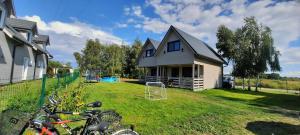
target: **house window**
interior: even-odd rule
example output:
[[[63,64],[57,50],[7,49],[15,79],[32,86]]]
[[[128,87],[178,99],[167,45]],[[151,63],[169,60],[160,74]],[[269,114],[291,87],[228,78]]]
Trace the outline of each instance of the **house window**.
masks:
[[[152,57],[154,54],[154,50],[153,49],[149,49],[147,50],[146,51],[146,57]]]
[[[175,40],[177,41],[168,42],[167,47],[167,51],[170,52],[175,51],[179,51],[180,49],[180,40]]]

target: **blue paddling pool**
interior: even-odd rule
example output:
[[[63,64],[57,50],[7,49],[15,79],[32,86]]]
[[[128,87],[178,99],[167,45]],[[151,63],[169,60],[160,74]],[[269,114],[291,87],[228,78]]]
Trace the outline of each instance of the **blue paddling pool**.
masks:
[[[113,83],[114,82],[118,82],[118,78],[116,77],[103,77],[101,80],[101,82],[108,82]]]

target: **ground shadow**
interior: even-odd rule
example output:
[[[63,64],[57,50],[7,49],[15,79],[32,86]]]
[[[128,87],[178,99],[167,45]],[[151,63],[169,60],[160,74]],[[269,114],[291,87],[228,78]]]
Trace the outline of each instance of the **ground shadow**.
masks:
[[[145,83],[135,80],[124,80],[124,82],[136,84],[145,84]]]
[[[237,89],[235,90],[226,90],[225,88],[225,91],[232,92],[232,93],[245,94],[256,95],[261,96],[263,97],[252,100],[242,99],[238,98],[234,99],[235,98],[229,97],[232,99],[228,99],[228,97],[222,97],[229,100],[238,100],[248,102],[248,104],[259,106],[274,107],[274,106],[277,107],[290,110],[299,111],[300,111],[300,105],[299,107],[300,100],[300,96],[296,95],[282,94],[278,93],[260,92],[250,91]]]
[[[300,125],[293,125],[286,123],[270,121],[253,121],[255,122],[251,122],[247,123],[246,129],[250,131],[255,134],[260,135],[268,135],[275,134],[273,135],[282,134],[300,134]]]

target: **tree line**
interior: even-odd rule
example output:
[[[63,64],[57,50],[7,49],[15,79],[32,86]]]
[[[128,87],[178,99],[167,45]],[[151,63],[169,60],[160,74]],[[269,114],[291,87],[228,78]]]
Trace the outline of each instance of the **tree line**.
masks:
[[[97,39],[88,39],[84,48],[79,52],[74,52],[74,56],[78,65],[79,69],[81,73],[85,73],[87,71],[94,71],[98,74],[102,76],[118,76],[132,78],[138,78],[140,73],[141,73],[141,69],[138,69],[137,64],[137,59],[142,47],[142,42],[138,39],[135,40],[131,46],[127,45],[107,44],[103,44]]]
[[[256,78],[256,86],[255,90],[257,91],[258,84],[259,82],[259,78],[264,72],[269,71],[275,72],[276,71],[280,71],[281,69],[279,61],[280,52],[275,48],[271,30],[268,26],[266,26],[257,23],[255,17],[246,17],[244,20],[244,25],[240,28],[235,29],[237,30],[232,30],[228,28],[224,25],[220,25],[216,34],[218,40],[216,46],[218,52],[228,63],[232,63],[233,67],[232,76],[243,78],[243,89],[245,89],[245,78],[248,78],[248,90],[251,90],[250,82],[250,78]]]

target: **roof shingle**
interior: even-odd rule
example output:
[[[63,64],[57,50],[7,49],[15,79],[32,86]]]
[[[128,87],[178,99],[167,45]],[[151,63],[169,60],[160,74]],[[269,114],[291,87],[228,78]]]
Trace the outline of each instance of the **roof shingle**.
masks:
[[[32,22],[32,21],[25,20],[14,18],[6,18],[6,24],[9,24],[7,25],[14,27],[12,28],[20,29],[33,30],[34,33],[37,33],[37,29],[36,22]]]
[[[221,57],[221,56],[214,51],[213,48],[212,48],[204,42],[189,34],[173,26],[170,27],[172,27],[177,31],[179,35],[181,35],[184,40],[191,46],[198,55],[206,57],[223,63],[224,62],[225,62]]]

